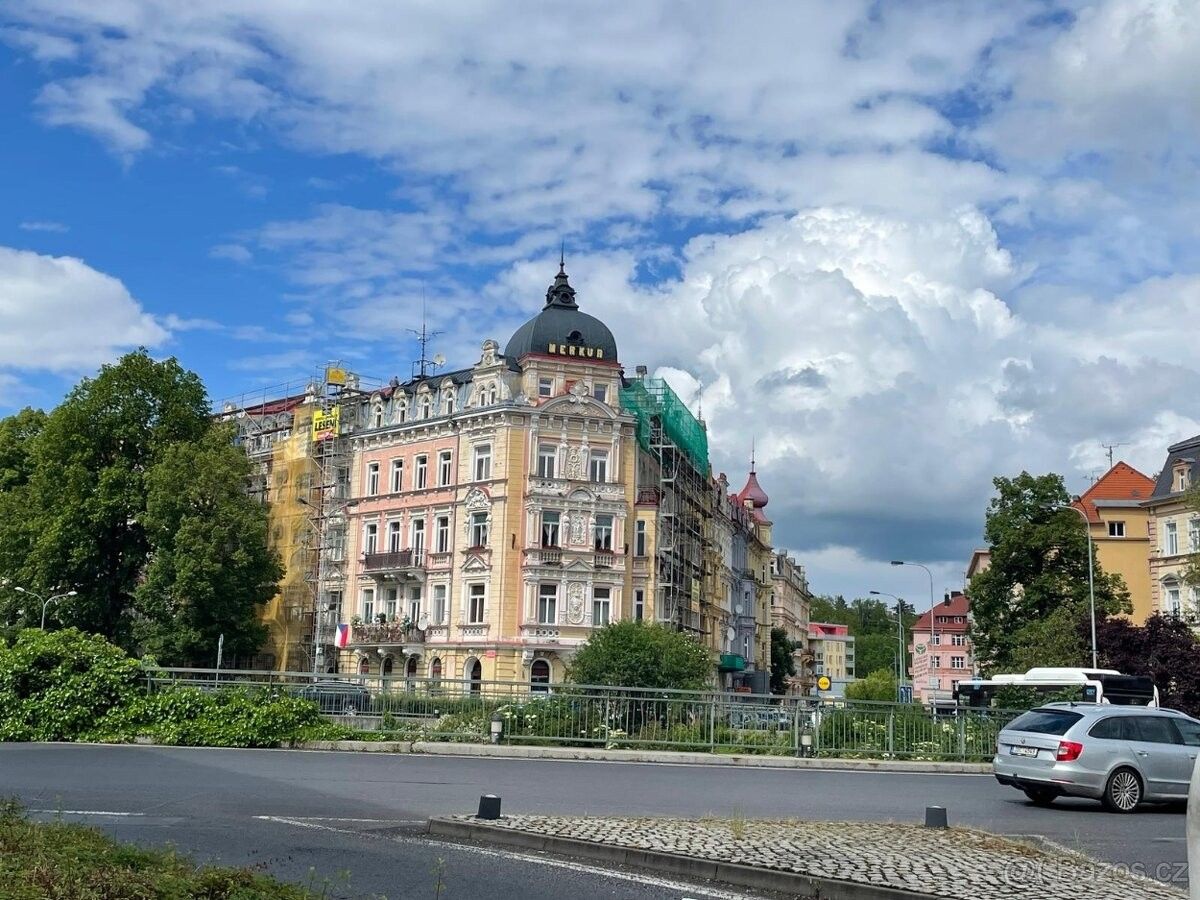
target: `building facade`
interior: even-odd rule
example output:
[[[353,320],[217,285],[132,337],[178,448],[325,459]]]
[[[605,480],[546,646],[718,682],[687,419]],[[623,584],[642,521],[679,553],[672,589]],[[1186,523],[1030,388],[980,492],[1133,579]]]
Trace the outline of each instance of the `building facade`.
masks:
[[[1200,588],[1187,582],[1186,573],[1196,553],[1200,551],[1200,514],[1190,504],[1191,491],[1200,477],[1200,434],[1169,447],[1167,457],[1154,485],[1153,492],[1144,505],[1147,512],[1150,547],[1149,560],[1150,610],[1155,613],[1193,618],[1200,616]]]
[[[973,646],[969,635],[970,619],[969,600],[963,592],[955,591],[945,595],[944,599],[933,610],[923,613],[911,628],[909,648],[909,668],[912,676],[914,700],[924,703],[952,701],[954,689],[959,681],[972,678],[975,668]]]
[[[789,693],[808,694],[813,686],[807,667],[811,660],[809,645],[809,622],[812,597],[803,566],[785,551],[777,551],[771,555],[771,592],[770,603],[772,627],[782,629],[794,646],[793,654],[796,673],[790,680]]]
[[[843,624],[810,622],[808,643],[811,656],[812,673],[819,686],[822,676],[830,678],[830,687],[826,690],[819,690],[822,695],[839,697],[844,696],[846,686],[855,679],[855,638],[849,634],[849,627]]]
[[[574,650],[607,623],[627,618],[658,622],[690,634],[713,654],[715,682],[731,689],[766,691],[769,683],[773,551],[765,495],[753,466],[743,490],[732,494],[727,479],[710,476],[706,428],[663,381],[638,366],[635,378],[625,378],[613,335],[603,323],[582,311],[562,266],[538,314],[519,328],[503,348],[495,340],[483,340],[477,362],[465,368],[440,372],[423,357],[409,380],[367,385],[335,366],[303,392],[253,406],[233,405],[225,414],[239,422],[239,440],[260,464],[263,499],[272,501],[273,542],[288,568],[278,599],[263,610],[271,641],[258,663],[276,668],[433,679],[481,686],[491,680],[546,684],[564,679]],[[799,632],[808,618],[802,569],[789,560],[780,584]]]
[[[1150,547],[1149,512],[1145,504],[1154,491],[1155,481],[1123,462],[1118,462],[1072,505],[1085,515],[1097,562],[1103,571],[1120,575],[1129,591],[1132,607],[1132,620],[1141,625],[1151,613]]]

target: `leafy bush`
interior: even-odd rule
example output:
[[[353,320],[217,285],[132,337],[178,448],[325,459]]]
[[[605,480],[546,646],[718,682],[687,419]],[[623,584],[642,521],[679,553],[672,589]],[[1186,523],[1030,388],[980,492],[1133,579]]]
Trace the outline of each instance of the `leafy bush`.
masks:
[[[49,741],[70,740],[96,727],[110,712],[133,705],[142,694],[140,664],[101,637],[85,634],[75,629],[47,632],[26,628],[11,646],[0,646],[0,741]]]
[[[623,620],[610,624],[595,632],[577,651],[570,668],[570,679],[577,684],[604,685],[632,687],[699,690],[705,687],[714,669],[706,648],[687,635],[656,623],[652,624],[633,620]]]

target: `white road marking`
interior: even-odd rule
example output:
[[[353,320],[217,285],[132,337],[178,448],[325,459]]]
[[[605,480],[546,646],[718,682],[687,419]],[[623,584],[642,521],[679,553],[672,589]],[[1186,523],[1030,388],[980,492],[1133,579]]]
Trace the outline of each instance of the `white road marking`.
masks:
[[[608,869],[565,860],[554,859],[515,851],[502,850],[421,837],[403,836],[389,836],[385,839],[406,843],[414,843],[452,851],[468,852],[494,858],[514,860],[591,875],[674,890],[686,891],[693,895],[710,900],[761,900],[755,896],[679,882],[644,874],[637,874]],[[359,836],[380,837],[356,831],[320,824],[320,820],[274,816],[257,816],[254,818],[306,828],[331,831]],[[681,900],[695,900],[686,894]]]
[[[141,817],[147,815],[142,812],[81,810],[50,809],[31,809],[26,811],[35,814],[66,815],[89,816],[124,817]]]
[[[391,825],[406,824],[426,824],[427,819],[387,819],[343,817],[301,817],[304,822],[344,822]],[[284,822],[295,824],[295,819],[265,815],[260,815],[252,817],[259,820]]]

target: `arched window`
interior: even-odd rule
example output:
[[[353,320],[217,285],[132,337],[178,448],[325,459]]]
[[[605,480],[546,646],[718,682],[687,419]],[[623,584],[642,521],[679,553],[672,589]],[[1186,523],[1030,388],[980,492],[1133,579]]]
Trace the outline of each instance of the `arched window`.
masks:
[[[360,661],[358,671],[360,675],[366,675],[370,673],[370,662],[368,658],[364,657]]]
[[[421,398],[420,407],[421,418],[425,419],[430,417],[431,409],[431,399],[427,396]]]
[[[390,676],[393,672],[393,664],[394,666],[393,657],[389,656],[384,658],[382,665],[381,672],[382,676]]]
[[[441,659],[436,657],[431,661],[430,668],[430,679],[439,680],[442,676],[442,663]]]
[[[498,395],[497,389],[494,385],[490,390],[489,395],[489,403],[493,405],[497,403]]]
[[[410,678],[415,678],[418,673],[418,660],[416,656],[410,656],[407,661],[406,666],[406,676]]]
[[[471,657],[467,662],[465,668],[465,674],[469,687],[471,693],[476,694],[480,693],[482,685],[482,665],[479,659]]]
[[[533,691],[538,692],[547,692],[551,676],[551,668],[549,662],[543,659],[538,659],[532,663],[530,671],[531,686]]]
[[[455,395],[452,393],[447,393],[444,397],[444,410],[446,414],[451,414],[455,412]]]
[[[407,401],[401,400],[397,405],[397,420],[399,423],[403,423],[407,421]]]
[[[381,404],[377,404],[373,407],[371,427],[374,428],[378,428],[382,426],[383,422],[383,408]]]

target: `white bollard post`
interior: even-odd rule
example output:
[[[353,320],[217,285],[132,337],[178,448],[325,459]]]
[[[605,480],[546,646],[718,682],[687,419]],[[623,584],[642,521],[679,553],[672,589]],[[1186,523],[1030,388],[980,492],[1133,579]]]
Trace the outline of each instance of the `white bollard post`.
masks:
[[[1193,900],[1200,900],[1200,765],[1194,765],[1189,791],[1186,824],[1187,857],[1189,876],[1189,897]]]

